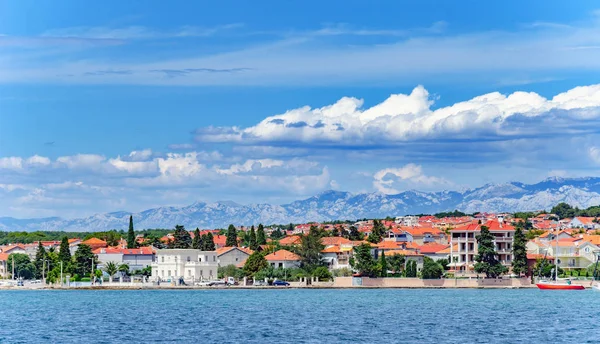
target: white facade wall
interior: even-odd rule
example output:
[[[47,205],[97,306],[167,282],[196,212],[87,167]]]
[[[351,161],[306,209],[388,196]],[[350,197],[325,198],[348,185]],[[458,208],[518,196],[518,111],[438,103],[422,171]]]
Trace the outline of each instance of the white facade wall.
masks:
[[[169,280],[177,279],[182,277],[186,280],[208,280],[217,278],[218,262],[217,256],[215,251],[201,251],[193,249],[165,249],[161,250],[157,250],[155,261],[151,264],[152,268],[152,279],[157,280]]]

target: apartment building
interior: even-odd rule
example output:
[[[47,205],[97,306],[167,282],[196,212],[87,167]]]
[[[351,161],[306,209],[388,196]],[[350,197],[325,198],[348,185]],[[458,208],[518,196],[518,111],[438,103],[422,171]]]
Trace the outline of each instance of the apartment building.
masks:
[[[481,233],[481,226],[487,226],[494,237],[494,243],[501,263],[508,267],[512,264],[512,249],[515,227],[501,220],[494,219],[481,224],[477,223],[461,226],[451,230],[451,239],[450,244],[452,261],[450,266],[459,271],[466,272],[473,272],[475,262],[475,258],[478,252],[478,245],[476,237]],[[454,252],[454,248],[457,248],[458,252]]]

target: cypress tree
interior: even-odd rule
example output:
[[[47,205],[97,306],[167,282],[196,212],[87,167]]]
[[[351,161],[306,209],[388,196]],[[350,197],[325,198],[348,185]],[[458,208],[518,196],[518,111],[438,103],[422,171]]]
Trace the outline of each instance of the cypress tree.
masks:
[[[69,264],[71,261],[71,255],[67,236],[64,236],[61,241],[60,247],[59,250],[59,261],[62,261],[64,265],[65,264]]]
[[[386,252],[382,250],[380,257],[380,263],[381,273],[381,277],[387,277],[387,270],[388,266],[386,260],[385,253]]]
[[[249,245],[250,249],[255,250],[258,248],[257,239],[257,238],[254,226],[252,226],[249,235]]]
[[[262,224],[259,224],[258,227],[256,234],[256,239],[257,245],[264,245],[267,243],[264,228]]]
[[[216,248],[216,246],[214,242],[214,238],[211,232],[206,233],[208,234],[203,235],[202,241],[203,249],[201,250],[206,251],[214,251]]]
[[[127,247],[128,249],[132,249],[137,247],[137,244],[134,230],[133,223],[132,215],[130,215],[129,222],[129,227],[127,237]]]
[[[487,278],[495,278],[507,272],[509,270],[502,265],[498,259],[498,255],[495,249],[494,242],[494,238],[487,226],[481,226],[481,230],[480,235],[477,236],[478,248],[478,253],[475,258],[476,263],[474,266],[475,271],[479,273],[485,273]]]
[[[202,239],[199,229],[197,227],[194,233],[194,237],[192,243],[192,248],[195,249],[201,250],[203,246]]]
[[[513,254],[514,258],[512,262],[512,269],[513,273],[519,276],[524,273],[526,273],[528,269],[527,262],[527,253],[526,244],[527,242],[526,237],[523,231],[523,226],[521,222],[519,222],[516,227],[513,242]]]
[[[234,246],[238,246],[237,235],[237,231],[234,225],[230,224],[227,231],[226,237],[226,241],[225,246],[230,247]]]
[[[38,243],[38,250],[37,250],[35,259],[34,263],[36,270],[36,278],[40,279],[43,275],[43,269],[49,267],[44,267],[44,260],[46,256],[46,252],[40,240]]]

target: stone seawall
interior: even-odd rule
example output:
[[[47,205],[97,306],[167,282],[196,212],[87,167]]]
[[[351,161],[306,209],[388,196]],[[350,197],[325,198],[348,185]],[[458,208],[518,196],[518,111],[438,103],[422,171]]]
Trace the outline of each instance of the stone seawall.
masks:
[[[474,278],[468,279],[446,279],[426,280],[415,278],[383,278],[353,277],[337,277],[332,287],[343,288],[363,287],[366,288],[524,288],[535,287],[528,278],[483,279],[478,279]]]

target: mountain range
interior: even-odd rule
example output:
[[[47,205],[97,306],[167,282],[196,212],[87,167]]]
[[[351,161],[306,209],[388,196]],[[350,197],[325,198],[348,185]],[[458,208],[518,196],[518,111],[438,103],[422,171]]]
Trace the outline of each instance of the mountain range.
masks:
[[[380,218],[384,217],[458,210],[469,213],[478,212],[505,212],[547,210],[561,202],[582,208],[600,204],[600,177],[572,178],[553,177],[534,184],[527,184],[516,182],[497,184],[487,184],[478,188],[459,191],[423,192],[412,190],[393,195],[378,193],[360,193],[356,194],[338,191],[326,191],[312,197],[282,205],[262,204],[242,205],[229,201],[212,203],[198,202],[182,207],[160,207],[132,214],[136,228],[172,228],[177,224],[182,224],[188,228],[222,228],[231,223],[238,225],[266,224],[304,223],[312,221],[353,220],[361,218]],[[130,212],[122,211],[95,215],[84,218],[72,219],[52,218],[18,219],[7,217],[0,217],[0,230],[5,231],[61,230],[70,231],[98,231],[114,229],[127,229]]]

